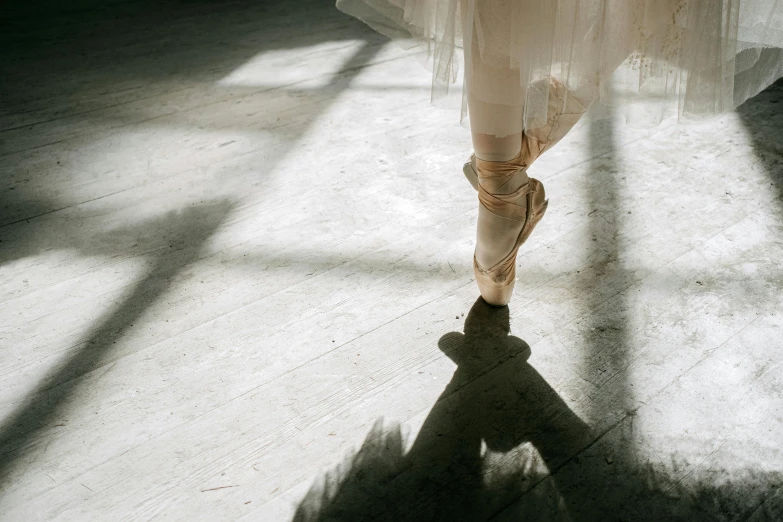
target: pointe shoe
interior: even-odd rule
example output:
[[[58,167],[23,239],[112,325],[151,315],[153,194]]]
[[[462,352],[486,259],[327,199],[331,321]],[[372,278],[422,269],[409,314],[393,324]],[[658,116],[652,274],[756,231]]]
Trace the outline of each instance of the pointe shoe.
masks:
[[[543,152],[548,147],[535,140],[523,135],[523,143],[521,153],[511,162],[517,162],[519,168],[527,169]],[[476,158],[475,154],[472,154],[467,162],[463,166],[463,173],[475,191],[479,191],[479,177],[477,173]]]
[[[526,241],[542,218],[548,206],[543,185],[540,181],[531,178],[522,186],[509,194],[498,194],[503,186],[520,171],[527,169],[527,152],[523,146],[518,157],[506,162],[488,162],[472,157],[470,162],[466,163],[463,169],[465,176],[478,192],[480,205],[487,211],[501,218],[522,223],[522,227],[513,247],[500,261],[490,268],[486,268],[481,265],[474,254],[474,273],[482,297],[489,304],[495,306],[505,306],[510,301],[515,283],[516,256],[521,245]]]
[[[482,297],[489,304],[495,306],[506,306],[511,298],[515,284],[516,266],[516,259],[519,248],[524,244],[544,215],[548,206],[543,185],[540,181],[531,178],[526,184],[513,193],[505,195],[491,195],[479,185],[479,203],[492,213],[502,217],[524,223],[513,248],[501,261],[489,268],[481,266],[474,255],[474,274]]]
[[[473,188],[478,192],[479,184],[478,175],[474,166],[475,156],[471,154],[471,158],[463,166],[463,173]]]

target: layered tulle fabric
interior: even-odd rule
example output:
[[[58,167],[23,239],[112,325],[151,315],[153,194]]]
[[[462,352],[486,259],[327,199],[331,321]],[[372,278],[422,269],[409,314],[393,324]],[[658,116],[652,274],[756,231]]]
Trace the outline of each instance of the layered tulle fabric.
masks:
[[[384,34],[416,44],[429,58],[433,73],[432,98],[445,97],[458,79],[474,97],[503,111],[505,107],[523,107],[520,125],[525,130],[540,128],[551,117],[552,89],[563,91],[562,104],[586,108],[596,103],[620,108],[631,123],[655,124],[671,114],[681,118],[697,118],[729,111],[783,76],[783,0],[337,0],[338,8],[362,20]],[[485,132],[503,136],[515,130],[488,123]]]

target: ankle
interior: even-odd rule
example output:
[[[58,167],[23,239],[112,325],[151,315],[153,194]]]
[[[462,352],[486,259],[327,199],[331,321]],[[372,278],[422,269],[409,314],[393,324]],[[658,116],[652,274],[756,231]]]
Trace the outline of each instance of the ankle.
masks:
[[[523,137],[523,133],[519,132],[500,137],[487,134],[473,133],[472,138],[475,155],[482,160],[490,162],[503,162],[512,161],[519,153]]]
[[[530,179],[527,173],[527,169],[523,167],[518,168],[514,171],[507,171],[500,175],[492,174],[494,165],[508,164],[508,161],[497,162],[488,160],[481,158],[474,154],[471,158],[471,165],[473,169],[478,175],[480,185],[491,194],[509,194],[516,191],[528,183]],[[477,159],[481,161],[483,169],[480,172],[477,162]]]
[[[494,194],[500,195],[505,194],[511,194],[527,184],[530,180],[528,175],[526,169],[520,169],[511,176],[506,183],[496,188]]]
[[[475,255],[477,261],[483,268],[491,268],[507,256],[514,246],[524,223],[494,214],[484,206],[479,206],[477,225],[477,237]]]

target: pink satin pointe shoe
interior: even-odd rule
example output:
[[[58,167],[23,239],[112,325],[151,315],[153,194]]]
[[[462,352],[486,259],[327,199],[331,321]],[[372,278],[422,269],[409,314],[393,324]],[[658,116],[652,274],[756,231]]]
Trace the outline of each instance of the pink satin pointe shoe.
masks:
[[[507,162],[488,162],[475,158],[465,164],[463,171],[470,182],[478,192],[480,205],[496,216],[523,224],[512,250],[493,266],[488,268],[481,266],[474,253],[474,273],[482,297],[489,304],[495,306],[505,306],[510,301],[515,284],[517,254],[520,247],[526,241],[542,218],[548,206],[543,185],[540,181],[532,178],[516,190],[507,194],[497,194],[493,188],[503,185],[520,170],[526,168],[522,150],[517,157]]]
[[[478,233],[484,239],[492,240],[502,236],[501,244],[508,244],[508,235],[495,233],[509,224],[503,220],[511,220],[523,224],[512,250],[491,268],[482,267],[474,253],[474,272],[482,296],[487,303],[497,306],[504,306],[509,302],[514,288],[516,258],[519,248],[528,238],[545,213],[548,204],[543,186],[540,181],[532,178],[513,192],[507,188],[525,178],[517,175],[524,171],[546,150],[562,139],[586,111],[589,104],[568,90],[565,84],[556,78],[545,78],[531,84],[531,88],[542,93],[548,91],[549,100],[546,117],[530,118],[529,127],[523,132],[520,153],[511,160],[503,162],[487,162],[473,156],[463,169],[465,176],[479,194],[480,210],[480,227]],[[487,221],[481,219],[482,210],[497,216]]]

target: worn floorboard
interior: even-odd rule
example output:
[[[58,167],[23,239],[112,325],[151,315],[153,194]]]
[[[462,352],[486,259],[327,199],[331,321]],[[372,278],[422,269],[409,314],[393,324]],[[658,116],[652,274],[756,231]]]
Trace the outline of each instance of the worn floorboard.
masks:
[[[552,198],[547,216],[520,254],[516,295],[508,309],[491,309],[479,301],[471,268],[477,198],[459,171],[471,147],[457,111],[429,105],[429,73],[406,51],[338,12],[329,0],[160,3],[80,0],[63,5],[34,2],[7,9],[0,46],[0,344],[0,520],[632,520],[636,519],[777,520],[783,512],[783,373],[783,172],[781,86],[780,82],[719,121],[634,130],[618,119],[586,121],[530,169]]]

